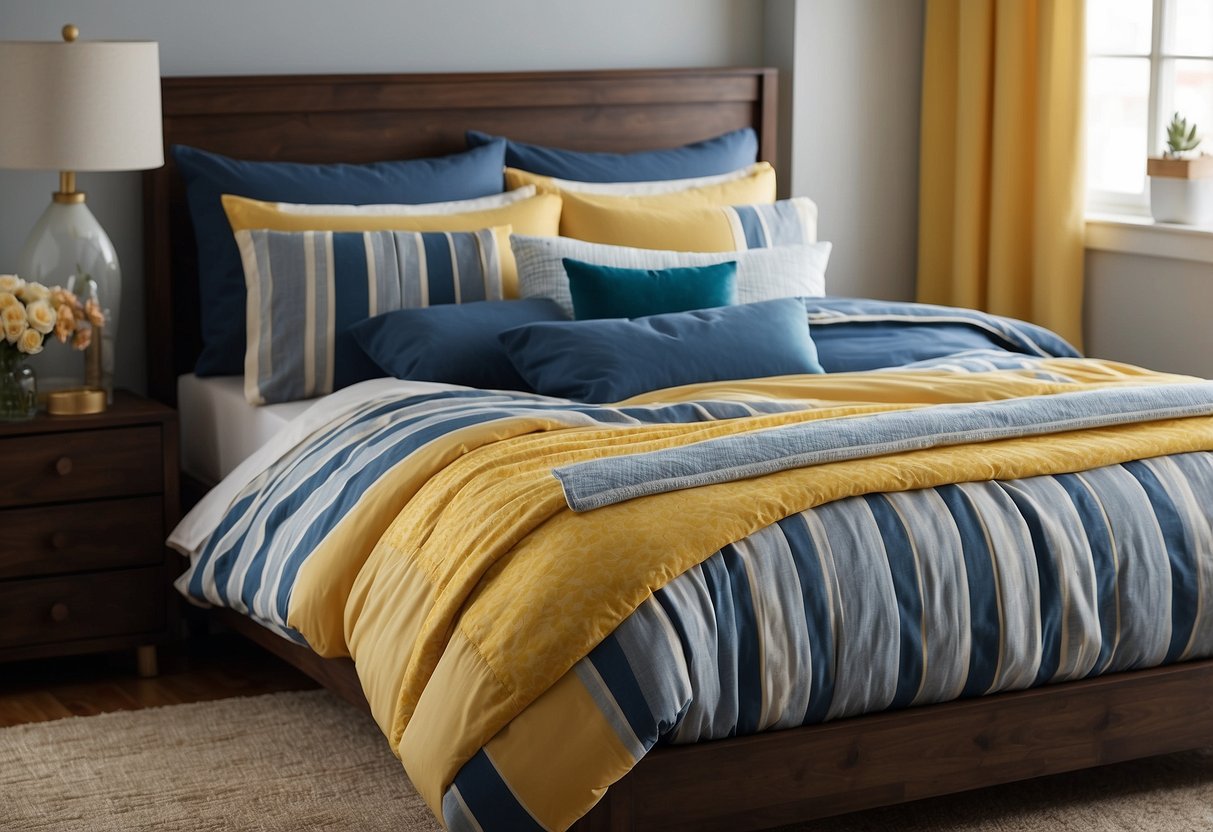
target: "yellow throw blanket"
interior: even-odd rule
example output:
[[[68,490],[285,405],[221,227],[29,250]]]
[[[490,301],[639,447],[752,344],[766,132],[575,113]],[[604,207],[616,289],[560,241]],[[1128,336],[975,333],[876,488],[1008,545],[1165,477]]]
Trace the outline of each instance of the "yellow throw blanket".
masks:
[[[1107,362],[1054,358],[1040,367],[1078,380],[1074,385],[1042,380],[1026,370],[957,375],[943,372],[841,374],[700,385],[639,396],[630,403],[782,397],[810,402],[808,410],[705,423],[568,428],[536,416],[457,431],[384,476],[302,567],[293,592],[289,622],[322,654],[353,656],[374,714],[421,794],[440,817],[443,792],[466,761],[558,680],[658,588],[721,548],[794,513],[852,495],[924,488],[949,483],[1064,473],[1165,454],[1213,448],[1213,418],[1189,418],[910,452],[792,470],[748,480],[644,497],[578,515],[569,510],[551,468],[605,456],[644,452],[778,425],[955,402],[978,402],[1115,386],[1192,381]],[[569,807],[570,818],[589,807]]]

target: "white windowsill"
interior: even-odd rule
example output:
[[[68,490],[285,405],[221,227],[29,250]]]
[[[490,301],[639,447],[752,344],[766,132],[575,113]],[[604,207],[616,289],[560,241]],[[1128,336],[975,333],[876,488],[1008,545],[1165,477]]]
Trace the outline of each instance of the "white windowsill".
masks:
[[[1213,263],[1213,226],[1196,226],[1155,222],[1147,216],[1101,214],[1087,214],[1085,244],[1087,249]]]

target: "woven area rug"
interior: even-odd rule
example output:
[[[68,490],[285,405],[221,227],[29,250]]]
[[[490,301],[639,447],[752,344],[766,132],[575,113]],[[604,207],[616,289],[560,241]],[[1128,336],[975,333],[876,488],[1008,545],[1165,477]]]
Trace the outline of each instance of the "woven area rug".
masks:
[[[409,784],[372,720],[322,690],[275,694],[61,720],[0,729],[0,830],[84,832],[160,832],[340,830],[426,832],[440,828]],[[1177,830],[1213,830],[1213,750],[1158,758],[905,805],[794,827],[805,832],[1024,832],[1042,830],[1173,832]]]

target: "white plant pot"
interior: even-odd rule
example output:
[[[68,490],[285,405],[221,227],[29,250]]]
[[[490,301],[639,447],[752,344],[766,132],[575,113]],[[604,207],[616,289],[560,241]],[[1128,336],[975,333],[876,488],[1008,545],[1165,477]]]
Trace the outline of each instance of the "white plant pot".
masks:
[[[1202,155],[1195,157],[1153,157],[1147,160],[1147,170],[1149,181],[1151,213],[1156,222],[1170,222],[1196,225],[1213,222],[1213,156]]]
[[[1213,223],[1213,178],[1185,179],[1150,176],[1150,203],[1151,213],[1155,221],[1196,225],[1209,223]]]

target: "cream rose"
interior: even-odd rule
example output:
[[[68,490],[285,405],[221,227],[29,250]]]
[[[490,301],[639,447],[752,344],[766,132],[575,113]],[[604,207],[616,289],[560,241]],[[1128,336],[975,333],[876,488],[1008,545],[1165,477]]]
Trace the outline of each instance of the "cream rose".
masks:
[[[24,287],[25,281],[16,275],[10,274],[0,274],[0,292],[8,292],[16,294]]]
[[[5,291],[0,291],[0,310],[10,306],[21,305],[21,301],[13,293]]]
[[[3,332],[4,340],[11,344],[16,344],[24,332],[28,329],[28,325],[24,323],[18,324],[6,322],[3,326]]]
[[[4,335],[8,342],[15,344],[28,327],[28,323],[24,306],[19,304],[12,306],[4,307],[0,312],[0,321],[3,325]]]
[[[48,299],[51,294],[51,290],[46,286],[37,282],[26,282],[19,292],[21,297],[27,304]]]
[[[40,334],[45,335],[53,331],[56,323],[56,313],[45,299],[31,302],[27,307],[26,312],[29,326]]]
[[[43,348],[43,335],[34,329],[28,328],[22,334],[17,342],[17,347],[19,351],[28,355],[34,355],[40,353]]]

